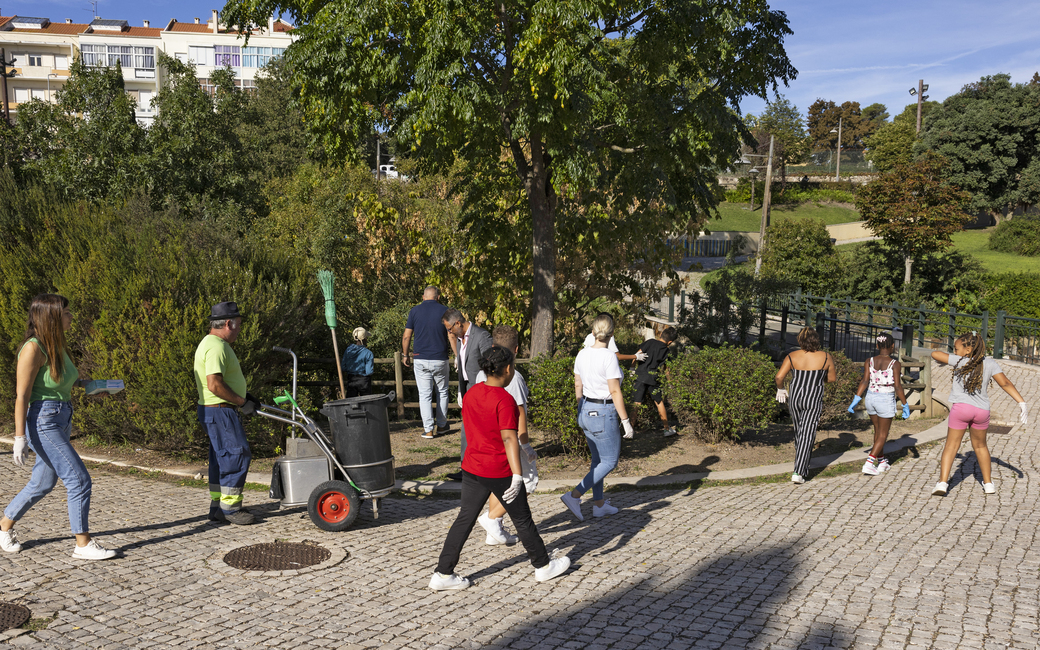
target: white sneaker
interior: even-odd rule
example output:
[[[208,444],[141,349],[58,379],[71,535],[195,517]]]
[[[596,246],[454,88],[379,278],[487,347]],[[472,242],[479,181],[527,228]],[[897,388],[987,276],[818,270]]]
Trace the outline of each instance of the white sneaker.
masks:
[[[535,577],[537,581],[544,582],[560,575],[567,571],[570,566],[571,562],[568,557],[564,556],[563,557],[551,559],[549,564],[540,568],[535,568]]]
[[[110,559],[116,556],[116,551],[106,549],[99,544],[95,539],[91,539],[86,545],[82,547],[76,546],[71,556],[76,559],[95,560],[103,560]]]
[[[511,545],[516,543],[518,539],[515,535],[511,535],[504,529],[503,518],[492,519],[486,511],[478,518],[478,522],[487,533],[486,542],[487,545]]]
[[[14,529],[13,528],[7,531],[0,531],[0,549],[9,553],[17,553],[21,551],[22,547],[18,540]]]
[[[792,474],[791,481],[796,484],[804,484],[805,480],[801,475],[797,474]]]
[[[617,514],[619,510],[611,505],[609,499],[606,499],[602,507],[594,505],[592,510],[593,516],[597,518],[609,515]]]
[[[676,427],[667,427],[663,433],[663,437],[669,437],[677,435],[677,431]]]
[[[466,578],[461,577],[456,573],[446,575],[435,572],[431,578],[429,588],[436,591],[447,590],[459,590],[464,589],[470,586],[470,581]]]
[[[867,459],[862,469],[862,473],[865,474],[874,476],[880,473],[879,467],[874,465],[874,463]]]
[[[983,490],[985,494],[995,494],[996,492],[995,485],[991,482],[989,483],[983,483]]]
[[[937,482],[933,490],[932,491],[932,495],[941,496],[946,495],[948,486],[948,482]]]
[[[877,468],[879,473],[888,471],[891,467],[890,463],[888,462],[886,458],[882,458],[878,463]]]
[[[563,502],[579,521],[584,521],[580,506],[581,504],[580,498],[573,497],[569,491],[560,496]]]

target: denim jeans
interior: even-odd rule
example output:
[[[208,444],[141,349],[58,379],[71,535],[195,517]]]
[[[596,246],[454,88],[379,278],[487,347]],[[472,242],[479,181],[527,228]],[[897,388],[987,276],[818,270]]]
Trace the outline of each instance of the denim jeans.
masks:
[[[620,437],[619,420],[614,403],[600,404],[583,401],[578,421],[587,439],[591,454],[591,467],[589,472],[577,486],[578,493],[583,494],[591,487],[593,491],[593,500],[597,501],[603,499],[603,479],[617,466],[620,450]]]
[[[31,403],[28,412],[26,431],[28,446],[37,454],[29,483],[15,496],[3,513],[9,519],[17,521],[34,505],[54,488],[59,477],[62,481],[67,491],[68,513],[72,534],[89,533],[88,516],[92,487],[92,482],[84,464],[70,443],[71,418],[73,410],[70,402],[42,400]]]
[[[424,431],[433,431],[435,426],[444,427],[448,425],[446,415],[448,402],[449,362],[445,360],[413,359],[414,372],[419,395],[420,410]],[[432,403],[435,399],[437,404],[436,413],[433,412]]]

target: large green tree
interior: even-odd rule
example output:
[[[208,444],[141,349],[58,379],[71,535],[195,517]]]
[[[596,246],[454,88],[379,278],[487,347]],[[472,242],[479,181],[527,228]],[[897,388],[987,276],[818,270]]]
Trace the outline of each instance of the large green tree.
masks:
[[[752,132],[757,142],[757,153],[768,156],[771,136],[773,141],[774,169],[778,169],[781,175],[782,187],[786,190],[786,165],[800,162],[808,152],[808,144],[803,119],[796,106],[780,94],[774,102],[770,102],[763,113],[758,118]]]
[[[574,229],[592,213],[635,224],[626,230],[643,234],[694,231],[716,205],[715,172],[727,166],[747,134],[735,109],[745,95],[765,96],[796,75],[783,48],[783,38],[791,33],[785,14],[771,10],[763,0],[689,0],[668,4],[637,1],[597,4],[578,0],[464,3],[436,0],[401,3],[388,0],[228,0],[223,20],[240,25],[260,22],[276,11],[288,12],[299,26],[286,56],[300,87],[302,112],[332,154],[352,157],[373,126],[397,136],[428,169],[445,168],[459,157],[469,165],[469,175],[501,189],[501,212],[524,210],[510,226],[530,233],[529,244],[505,253],[529,262],[533,285],[514,288],[530,296],[533,354],[552,351],[556,286],[557,230]],[[663,250],[605,238],[602,247],[625,253],[619,261],[659,259]],[[471,233],[497,235],[492,228],[481,228],[483,216],[470,214]],[[478,204],[471,193],[466,205]]]
[[[892,123],[884,122],[865,142],[867,149],[866,158],[872,162],[876,170],[883,173],[894,171],[897,165],[909,165],[914,159],[914,145],[917,139],[916,121],[917,103],[907,105],[903,111],[893,119]],[[932,109],[940,105],[935,100],[922,103],[922,116],[926,117]]]
[[[948,98],[937,108],[930,113],[914,151],[933,150],[949,160],[950,181],[972,193],[971,209],[989,211],[998,223],[1004,211],[1040,202],[1040,114],[1040,86],[1028,84],[1012,84],[1009,75],[997,74],[965,86],[959,93]]]
[[[837,148],[839,120],[841,128],[841,148],[862,148],[864,136],[871,132],[872,122],[864,118],[858,102],[847,101],[838,106],[833,101],[818,99],[809,107],[807,118],[807,126],[811,149],[833,150]]]
[[[929,152],[912,164],[899,166],[891,173],[883,174],[856,193],[856,205],[871,230],[891,247],[902,252],[904,257],[904,285],[910,284],[912,267],[915,260],[931,253],[941,252],[951,245],[950,234],[962,230],[968,216],[966,212],[971,197],[949,181],[948,163],[941,157]]]
[[[9,142],[19,149],[17,157],[24,171],[62,194],[64,198],[98,200],[110,196],[124,196],[140,184],[145,132],[135,119],[135,103],[125,92],[121,68],[87,68],[77,59],[71,64],[69,80],[57,93],[56,105],[34,100],[20,107],[17,124]]]

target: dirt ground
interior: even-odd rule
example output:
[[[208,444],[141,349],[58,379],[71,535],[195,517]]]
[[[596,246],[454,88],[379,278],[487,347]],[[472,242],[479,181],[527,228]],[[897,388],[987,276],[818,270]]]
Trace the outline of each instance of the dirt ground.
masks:
[[[613,474],[617,476],[667,475],[746,468],[793,461],[794,455],[794,434],[792,425],[780,423],[759,432],[747,435],[741,442],[710,445],[681,430],[677,436],[664,437],[661,430],[641,430],[630,440],[622,440],[621,459]],[[391,443],[399,479],[444,479],[446,474],[458,470],[460,442],[458,423],[451,422],[451,432],[430,440],[421,438],[421,427],[399,429],[391,432]],[[860,448],[866,452],[872,444],[873,432],[869,420],[850,420],[820,426],[813,455],[833,454]],[[539,476],[544,479],[580,479],[588,470],[588,461],[552,454],[537,431],[531,431],[531,437],[539,456],[538,464]],[[921,432],[941,420],[894,421],[888,440]]]
[[[679,435],[665,438],[660,429],[639,430],[633,440],[622,440],[622,452],[618,468],[613,473],[617,476],[667,475],[746,468],[792,461],[794,456],[793,429],[790,424],[780,423],[748,435],[740,442],[727,442],[711,445],[680,429]],[[429,440],[421,438],[422,428],[414,423],[391,423],[391,446],[395,459],[397,479],[445,480],[447,473],[458,471],[460,443],[459,420],[450,420],[451,432]],[[135,466],[159,469],[175,469],[206,474],[207,461],[124,445],[88,446],[74,434],[73,445],[82,456],[119,460]],[[865,453],[872,443],[873,432],[868,420],[848,420],[820,426],[814,455],[832,454],[862,448]],[[546,444],[540,432],[533,430],[530,437],[539,453],[539,475],[544,479],[580,479],[588,470],[588,461],[561,456]],[[941,420],[893,421],[890,440],[917,433],[934,425]],[[250,470],[254,472],[269,473],[275,458],[254,458]],[[11,435],[10,427],[5,427],[4,434]]]

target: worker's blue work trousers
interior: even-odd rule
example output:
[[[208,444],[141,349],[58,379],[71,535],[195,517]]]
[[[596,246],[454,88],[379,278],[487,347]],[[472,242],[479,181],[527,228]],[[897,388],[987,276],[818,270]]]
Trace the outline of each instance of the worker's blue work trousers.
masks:
[[[240,419],[237,409],[220,407],[198,406],[197,415],[210,440],[209,461],[209,488],[211,500],[210,511],[222,510],[225,515],[242,509],[243,489],[251,459],[250,449]]]

